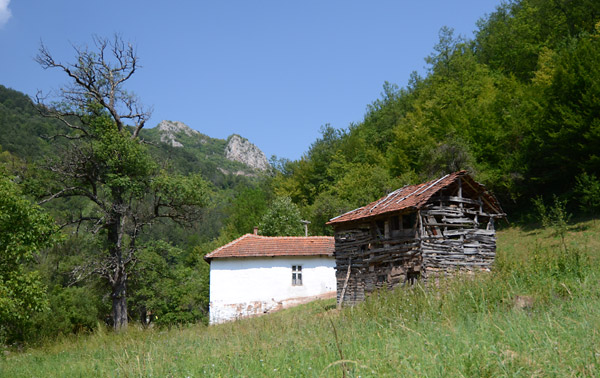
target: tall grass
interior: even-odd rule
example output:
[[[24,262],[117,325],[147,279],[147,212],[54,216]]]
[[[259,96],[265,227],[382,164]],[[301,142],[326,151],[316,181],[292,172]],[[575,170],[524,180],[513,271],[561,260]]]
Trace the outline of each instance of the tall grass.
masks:
[[[598,265],[600,242],[600,228],[587,221],[570,227],[565,240],[569,248],[561,248],[561,241],[549,231],[539,230],[529,231],[513,228],[500,232],[496,266],[491,274],[466,274],[425,287],[419,285],[373,295],[362,305],[337,311],[333,300],[319,301],[270,315],[211,327],[193,326],[180,328],[143,330],[133,327],[125,333],[115,334],[102,328],[89,336],[65,338],[21,353],[11,352],[0,359],[0,376],[20,377],[49,376],[163,377],[238,376],[350,377],[413,376],[443,377],[550,376],[600,376],[600,269]]]

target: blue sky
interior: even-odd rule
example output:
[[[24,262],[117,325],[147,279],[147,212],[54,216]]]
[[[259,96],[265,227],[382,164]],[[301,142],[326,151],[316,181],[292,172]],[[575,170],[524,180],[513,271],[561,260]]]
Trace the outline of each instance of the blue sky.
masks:
[[[320,126],[328,123],[337,128],[344,128],[363,119],[367,105],[379,97],[385,80],[405,87],[412,71],[426,72],[424,58],[432,52],[442,25],[454,28],[457,34],[472,38],[478,19],[494,11],[500,0],[342,1],[284,1],[195,1],[109,0],[97,1],[75,0],[0,0],[0,84],[33,95],[40,89],[46,91],[60,87],[67,80],[59,72],[44,71],[33,61],[42,40],[59,61],[72,61],[74,54],[72,45],[91,43],[91,35],[110,36],[117,32],[136,45],[142,68],[128,84],[128,89],[136,93],[144,104],[153,106],[154,111],[148,125],[153,127],[164,119],[183,122],[210,137],[225,138],[234,133],[243,135],[269,155],[298,160],[319,136]]]

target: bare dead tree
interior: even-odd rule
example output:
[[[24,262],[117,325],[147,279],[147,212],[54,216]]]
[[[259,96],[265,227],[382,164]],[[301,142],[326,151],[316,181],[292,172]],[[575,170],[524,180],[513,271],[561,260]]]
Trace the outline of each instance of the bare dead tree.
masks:
[[[137,239],[144,228],[160,218],[168,218],[181,223],[190,222],[199,215],[199,210],[206,202],[206,184],[199,176],[187,177],[169,176],[161,173],[139,139],[139,134],[152,113],[142,106],[135,95],[126,91],[124,86],[139,67],[139,60],[132,45],[124,42],[119,35],[111,39],[93,37],[94,47],[75,47],[75,63],[63,63],[56,60],[45,45],[41,45],[36,60],[44,69],[59,69],[71,80],[55,95],[57,100],[49,105],[41,95],[37,97],[39,108],[45,116],[56,118],[66,126],[68,132],[54,136],[65,138],[69,142],[61,157],[48,163],[48,168],[54,177],[54,185],[40,203],[75,197],[85,199],[85,207],[71,212],[71,217],[63,222],[63,227],[76,226],[76,231],[85,230],[97,235],[103,242],[103,247],[86,263],[72,271],[73,280],[77,281],[95,274],[107,280],[111,288],[114,326],[117,330],[126,327],[128,322],[126,301],[128,272],[136,261]]]
[[[75,63],[63,63],[55,60],[47,47],[42,43],[35,59],[44,69],[56,68],[62,70],[73,82],[61,89],[60,97],[66,106],[48,114],[54,116],[64,122],[69,128],[82,130],[78,126],[67,121],[67,116],[79,117],[81,109],[86,107],[92,99],[108,111],[116,124],[119,131],[123,129],[126,121],[132,122],[134,129],[131,138],[135,139],[151,115],[151,109],[144,108],[134,94],[126,91],[124,85],[140,67],[139,60],[133,45],[125,42],[118,34],[111,39],[93,36],[94,49],[92,51],[88,46],[80,47],[74,47],[77,59]]]

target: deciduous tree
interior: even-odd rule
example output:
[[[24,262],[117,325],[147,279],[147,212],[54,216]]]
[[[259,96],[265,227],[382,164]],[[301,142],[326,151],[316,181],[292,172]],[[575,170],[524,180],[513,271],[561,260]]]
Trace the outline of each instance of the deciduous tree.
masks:
[[[259,225],[261,235],[270,236],[299,236],[303,235],[303,226],[301,222],[301,216],[298,207],[293,203],[289,197],[280,197],[275,199],[263,217]]]
[[[45,288],[41,281],[37,272],[28,270],[26,265],[32,262],[35,253],[41,249],[51,246],[55,239],[57,229],[52,218],[39,207],[27,200],[21,193],[17,185],[13,182],[0,170],[0,337],[18,337],[22,327],[33,313],[44,310],[47,305]]]
[[[142,106],[136,96],[125,89],[125,84],[139,68],[139,61],[134,47],[116,36],[112,39],[94,37],[92,47],[75,47],[75,63],[63,63],[55,59],[46,46],[42,45],[36,60],[44,69],[59,69],[71,80],[58,94],[55,102],[47,104],[40,95],[38,99],[45,115],[59,119],[68,127],[68,133],[55,136],[69,139],[69,147],[60,158],[48,163],[48,168],[54,173],[55,185],[49,189],[42,203],[59,199],[78,198],[63,226],[75,226],[78,231],[85,230],[98,236],[102,242],[91,258],[73,272],[73,280],[81,280],[92,274],[98,274],[106,279],[111,289],[113,322],[116,330],[127,326],[127,287],[129,271],[138,258],[136,241],[145,227],[162,218],[184,223],[193,221],[199,214],[199,209],[206,204],[207,183],[198,175],[185,177],[171,175],[161,169],[151,158],[139,135],[150,115],[150,110]]]

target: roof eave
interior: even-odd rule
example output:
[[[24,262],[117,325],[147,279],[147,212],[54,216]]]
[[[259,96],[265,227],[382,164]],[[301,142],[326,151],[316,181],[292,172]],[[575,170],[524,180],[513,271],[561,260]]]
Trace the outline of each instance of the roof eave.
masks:
[[[359,218],[348,220],[337,220],[326,223],[326,225],[330,225],[334,226],[339,224],[348,223],[359,222],[363,221],[367,219],[372,219],[385,216],[389,216],[391,214],[397,213],[402,214],[414,211],[417,211],[422,207],[418,206],[409,206],[402,209],[395,209],[371,215],[365,216]]]
[[[207,259],[205,255],[205,260],[210,263],[209,259],[210,260],[217,259],[234,259],[257,258],[276,258],[299,257],[334,257],[333,251],[332,253],[322,254],[302,254],[280,255],[255,255],[233,256],[221,256],[209,258]]]

